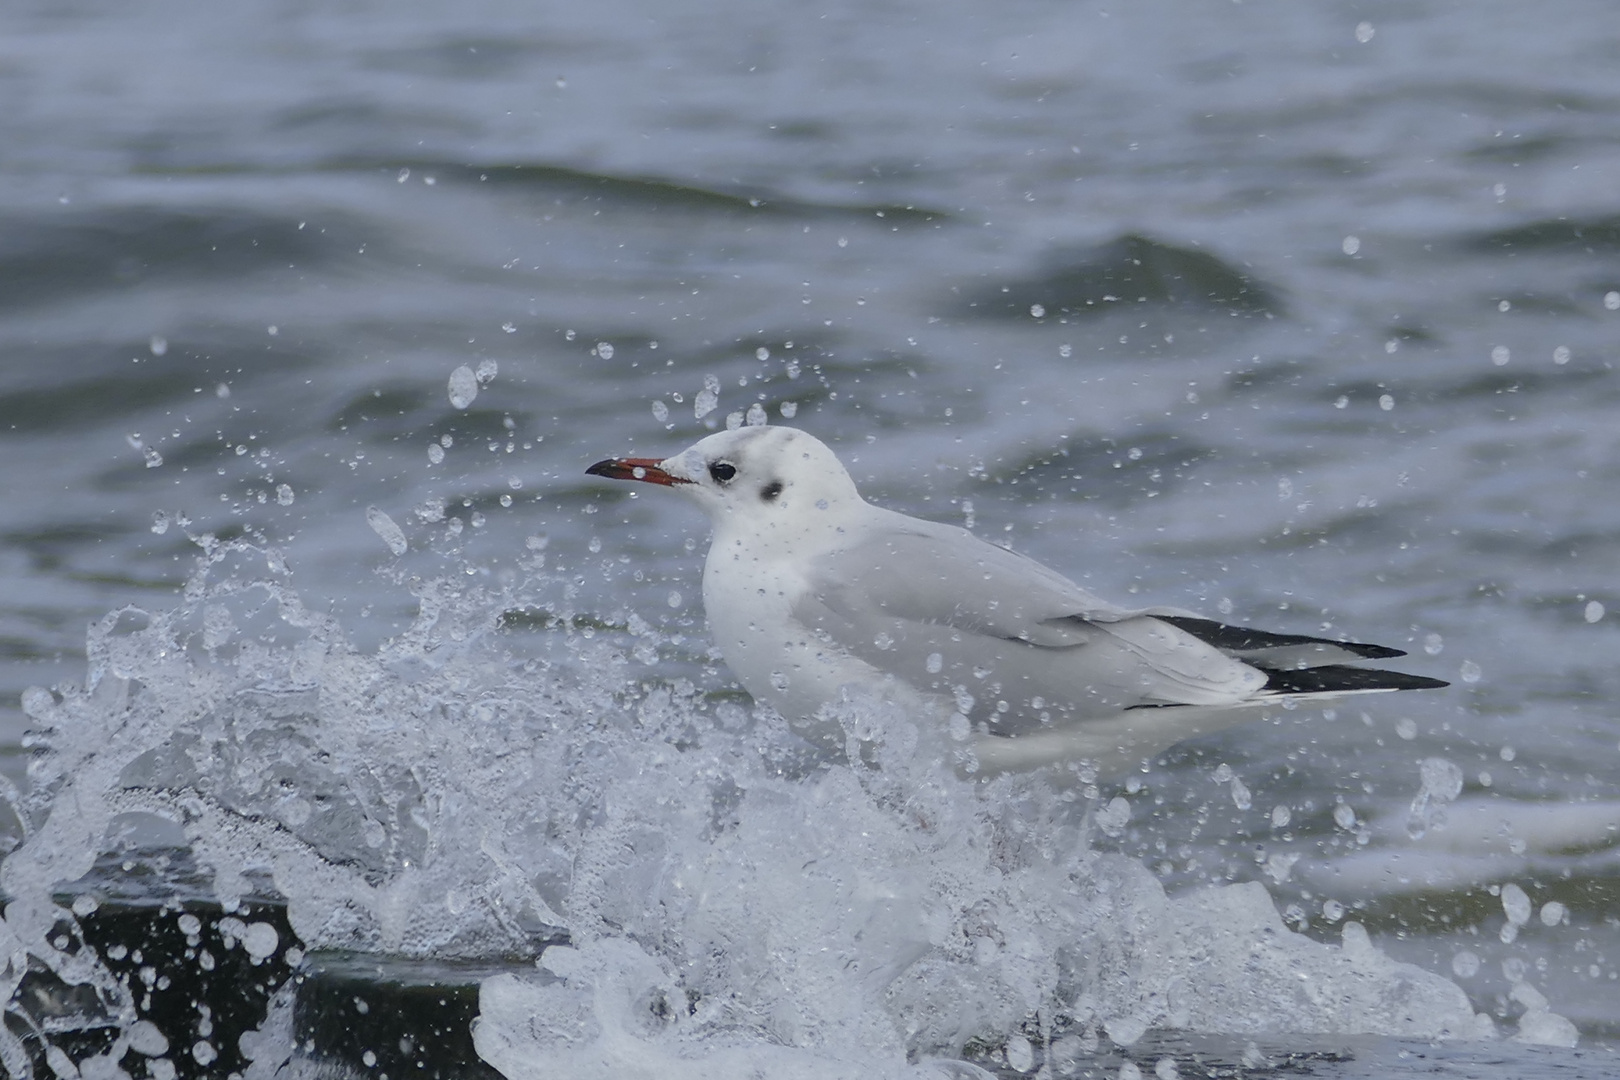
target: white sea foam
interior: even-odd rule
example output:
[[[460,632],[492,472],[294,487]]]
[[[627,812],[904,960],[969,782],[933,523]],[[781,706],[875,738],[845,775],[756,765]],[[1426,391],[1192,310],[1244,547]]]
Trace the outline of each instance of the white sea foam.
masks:
[[[127,993],[88,950],[65,953],[47,941],[64,912],[53,898],[55,884],[83,876],[114,822],[153,817],[179,825],[228,911],[256,873],[269,872],[303,946],[441,957],[542,953],[533,974],[500,975],[483,984],[476,1046],[508,1076],[679,1076],[745,1065],[773,1076],[982,1075],[959,1059],[969,1047],[1008,1045],[1013,1059],[1108,1038],[1128,1046],[1154,1027],[1225,1033],[1368,1032],[1421,1037],[1481,1036],[1491,1027],[1448,980],[1383,956],[1356,923],[1345,923],[1343,945],[1321,944],[1287,930],[1261,884],[1214,887],[1171,898],[1143,865],[1091,850],[1088,799],[1037,774],[972,782],[892,703],[848,700],[836,716],[864,757],[825,761],[773,714],[709,702],[687,683],[643,681],[626,657],[645,623],[604,635],[568,613],[566,585],[534,574],[476,591],[452,578],[410,582],[420,610],[412,626],[374,653],[357,651],[336,621],[303,607],[275,554],[205,539],[203,567],[174,611],[113,613],[91,630],[86,687],[26,698],[46,738],[23,809],[31,831],[0,880],[13,899],[0,934],[69,981],[95,986],[137,1038]],[[551,631],[513,637],[511,611],[542,611]],[[1098,807],[1111,829],[1129,821],[1129,805]],[[1527,1030],[1565,1032],[1539,1014]]]

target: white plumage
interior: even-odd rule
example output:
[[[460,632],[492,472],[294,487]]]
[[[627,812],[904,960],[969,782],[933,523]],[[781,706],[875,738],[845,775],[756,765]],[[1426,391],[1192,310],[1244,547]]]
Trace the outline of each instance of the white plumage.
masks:
[[[968,719],[981,763],[992,768],[1021,767],[1060,758],[1088,758],[1107,771],[1133,766],[1183,739],[1250,720],[1253,708],[1292,698],[1447,685],[1420,676],[1344,666],[1343,661],[1403,655],[1398,649],[1231,627],[1172,608],[1126,609],[1107,602],[1039,563],[984,541],[957,527],[909,517],[865,502],[832,450],[811,435],[794,428],[757,426],[717,433],[668,459],[609,459],[590,467],[593,474],[671,486],[698,500],[715,528],[704,572],[704,606],[717,646],[743,687],[813,734],[820,734],[818,712],[849,688],[890,698],[948,719],[959,712]]]

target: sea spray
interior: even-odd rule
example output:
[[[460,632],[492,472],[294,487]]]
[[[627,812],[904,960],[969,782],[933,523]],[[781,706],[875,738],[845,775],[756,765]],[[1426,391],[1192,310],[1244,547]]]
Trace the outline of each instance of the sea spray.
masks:
[[[737,1060],[783,1075],[906,1075],[915,1068],[972,1075],[962,1056],[1042,1059],[1052,1046],[1131,1045],[1153,1027],[1230,1033],[1377,1032],[1430,1038],[1488,1033],[1454,984],[1378,953],[1359,926],[1346,924],[1342,946],[1290,933],[1257,883],[1168,896],[1143,865],[1092,851],[1089,788],[1039,773],[974,780],[954,757],[956,745],[891,702],[850,698],[835,711],[853,752],[829,759],[774,714],[657,673],[634,654],[666,645],[644,624],[615,626],[569,611],[568,585],[531,570],[490,579],[396,577],[417,599],[416,619],[373,653],[356,649],[337,622],[303,604],[276,552],[210,540],[176,609],[117,611],[91,629],[85,685],[28,694],[38,750],[17,809],[28,832],[2,868],[13,995],[31,962],[84,993],[80,1021],[115,1033],[93,1059],[107,1066],[157,1045],[144,998],[72,929],[96,853],[161,836],[198,865],[202,886],[225,913],[273,895],[285,903],[285,933],[254,915],[232,939],[249,952],[248,925],[278,964],[339,952],[508,962],[509,971],[485,979],[476,1046],[509,1075],[627,1075],[625,1061],[663,1062],[667,1076]],[[270,1011],[239,1045],[259,1072],[304,1052],[289,1034],[290,984],[266,984]],[[6,1033],[0,1058],[15,1075],[54,1037],[39,1017],[33,1044]],[[193,1042],[179,1029],[165,1033],[175,1057]]]

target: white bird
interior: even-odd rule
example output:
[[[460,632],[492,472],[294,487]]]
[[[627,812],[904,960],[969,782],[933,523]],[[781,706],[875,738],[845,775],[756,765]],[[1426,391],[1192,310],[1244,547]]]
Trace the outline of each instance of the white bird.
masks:
[[[995,771],[1079,758],[1113,773],[1139,764],[1186,738],[1243,723],[1256,707],[1353,693],[1446,686],[1440,679],[1348,666],[1343,662],[1405,655],[1395,648],[1230,626],[1173,608],[1126,609],[1100,599],[1049,568],[950,525],[914,518],[866,503],[830,448],[804,431],[781,426],[755,426],[715,433],[669,459],[619,458],[596,462],[587,473],[672,487],[694,497],[712,519],[713,535],[702,582],[705,611],[717,646],[742,686],[810,734],[841,739],[821,711],[850,691],[878,694],[954,722],[959,738],[973,731],[979,764]]]

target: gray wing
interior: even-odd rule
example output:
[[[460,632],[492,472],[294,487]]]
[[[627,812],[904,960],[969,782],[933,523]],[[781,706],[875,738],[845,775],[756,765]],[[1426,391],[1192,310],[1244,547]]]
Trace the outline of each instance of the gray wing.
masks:
[[[960,529],[883,512],[872,529],[812,564],[806,593],[794,608],[793,616],[834,645],[924,691],[955,697],[970,717],[999,733],[1015,734],[1050,724],[1110,715],[1131,706],[1174,704],[1221,705],[1246,700],[1264,687],[1268,676],[1155,615],[1183,615],[1168,609],[1130,610],[1108,603],[1039,563],[987,543]]]

